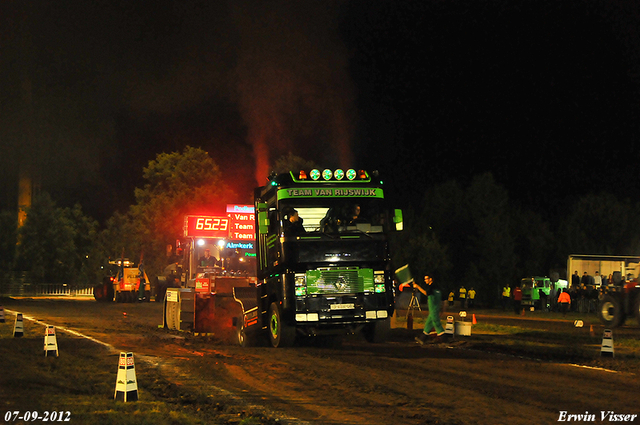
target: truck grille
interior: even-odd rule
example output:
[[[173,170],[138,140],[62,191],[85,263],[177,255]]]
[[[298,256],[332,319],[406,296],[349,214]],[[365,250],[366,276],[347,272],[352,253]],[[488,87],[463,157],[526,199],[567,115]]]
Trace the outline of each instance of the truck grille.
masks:
[[[307,294],[311,295],[318,294],[349,294],[358,293],[373,289],[373,271],[370,269],[351,269],[333,269],[313,270],[307,272]]]

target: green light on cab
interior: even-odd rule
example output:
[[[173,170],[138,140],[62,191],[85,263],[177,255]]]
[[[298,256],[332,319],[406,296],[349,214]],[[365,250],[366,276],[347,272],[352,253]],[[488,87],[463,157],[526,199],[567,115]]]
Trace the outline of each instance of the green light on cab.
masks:
[[[330,180],[333,175],[332,171],[328,169],[324,169],[322,173],[322,178],[323,176],[324,180]]]
[[[356,177],[356,171],[353,169],[348,169],[346,173],[346,176],[348,180],[354,180]]]
[[[312,180],[318,180],[320,177],[320,172],[318,169],[314,169],[310,171],[310,176]]]
[[[344,176],[344,171],[341,169],[337,169],[336,171],[335,169],[334,175],[337,180],[342,180]]]

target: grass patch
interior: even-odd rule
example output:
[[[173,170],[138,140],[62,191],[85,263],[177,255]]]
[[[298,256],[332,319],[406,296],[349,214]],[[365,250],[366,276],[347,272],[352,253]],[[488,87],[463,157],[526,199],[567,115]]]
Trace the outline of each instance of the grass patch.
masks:
[[[134,402],[115,401],[114,396],[119,357],[119,352],[111,352],[107,348],[84,339],[57,332],[59,357],[44,357],[44,327],[24,320],[24,337],[18,338],[13,337],[14,316],[8,316],[6,323],[0,323],[0,357],[3,363],[0,379],[0,412],[2,421],[7,411],[29,412],[69,412],[70,423],[85,424],[126,425],[243,424],[247,425],[276,424],[277,420],[246,410],[241,406],[213,396],[198,390],[186,390],[168,381],[163,375],[161,369],[136,360],[136,372],[139,400]],[[22,421],[11,421],[18,425]]]

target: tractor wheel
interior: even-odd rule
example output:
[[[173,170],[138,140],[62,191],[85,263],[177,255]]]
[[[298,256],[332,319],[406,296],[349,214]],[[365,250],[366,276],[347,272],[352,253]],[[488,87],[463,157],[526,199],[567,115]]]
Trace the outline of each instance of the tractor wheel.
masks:
[[[95,300],[101,302],[105,301],[104,287],[103,283],[98,285],[94,286],[93,293]]]
[[[363,331],[364,336],[367,342],[372,343],[381,343],[386,341],[388,337],[390,330],[390,319],[388,318],[383,320],[378,320],[374,322],[367,325]]]
[[[275,348],[282,347],[288,347],[293,345],[295,338],[295,328],[286,324],[283,319],[281,309],[277,302],[272,302],[269,309],[268,318],[269,322],[268,326],[271,345]]]
[[[625,317],[620,300],[617,298],[607,294],[603,296],[603,297],[599,304],[598,313],[600,319],[603,324],[609,327],[617,327],[624,323]]]

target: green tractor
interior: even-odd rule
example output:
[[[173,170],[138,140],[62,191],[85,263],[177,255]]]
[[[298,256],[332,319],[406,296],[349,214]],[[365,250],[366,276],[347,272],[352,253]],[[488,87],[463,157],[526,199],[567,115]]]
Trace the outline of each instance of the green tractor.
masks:
[[[551,301],[549,297],[552,288],[556,288],[556,293],[567,286],[565,281],[552,282],[549,277],[534,276],[534,277],[523,278],[521,281],[522,299],[521,305],[524,307],[533,307],[538,310],[547,311],[549,310]]]

